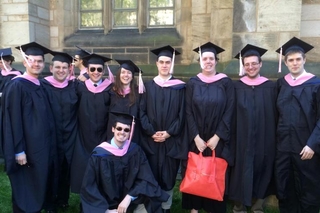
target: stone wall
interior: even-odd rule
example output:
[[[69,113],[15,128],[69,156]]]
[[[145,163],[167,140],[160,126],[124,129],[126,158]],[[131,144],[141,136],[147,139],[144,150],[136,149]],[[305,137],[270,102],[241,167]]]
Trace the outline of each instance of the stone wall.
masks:
[[[141,32],[137,30],[115,30],[111,32],[97,31],[78,31],[78,0],[52,0],[48,1],[30,0],[0,0],[0,15],[1,19],[0,28],[0,47],[13,47],[34,40],[55,50],[66,51],[73,55],[76,44],[90,50],[111,57],[132,59],[139,65],[154,65],[155,57],[149,53],[151,49],[168,44],[172,45],[182,53],[176,60],[177,67],[187,70],[181,74],[189,76],[198,72],[198,70],[192,70],[199,55],[191,50],[209,40],[227,50],[219,55],[220,60],[219,71],[234,74],[228,68],[233,67],[237,60],[232,58],[243,47],[248,43],[260,46],[270,50],[263,56],[263,60],[276,62],[279,55],[274,51],[293,36],[299,37],[316,47],[308,53],[308,60],[315,63],[320,62],[320,7],[320,0],[274,0],[270,1],[258,0],[175,0],[176,28],[163,30],[159,29],[147,29]],[[14,55],[20,60],[19,52],[14,51]]]
[[[0,44],[3,48],[19,46],[20,45],[31,41],[35,41],[45,46],[50,47],[50,32],[49,11],[50,3],[49,1],[25,0],[1,0],[1,8],[0,13],[1,17],[0,36]],[[16,58],[16,60],[20,61],[22,60],[18,51],[12,50],[13,54]]]

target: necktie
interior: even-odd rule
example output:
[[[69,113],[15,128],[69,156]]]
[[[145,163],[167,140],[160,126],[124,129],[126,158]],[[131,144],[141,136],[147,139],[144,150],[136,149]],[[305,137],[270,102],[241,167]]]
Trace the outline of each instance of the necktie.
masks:
[[[93,85],[96,87],[99,85],[95,84]]]

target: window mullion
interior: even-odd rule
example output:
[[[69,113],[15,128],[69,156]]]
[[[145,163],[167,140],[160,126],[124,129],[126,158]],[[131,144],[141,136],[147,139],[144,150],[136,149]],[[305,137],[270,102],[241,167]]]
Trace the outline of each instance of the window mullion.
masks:
[[[139,33],[141,34],[147,27],[147,17],[148,9],[149,3],[148,5],[148,0],[141,0],[139,1],[138,10],[138,25]]]
[[[109,6],[113,4],[113,1],[111,0],[104,0],[104,14],[103,12],[104,16],[103,18],[104,22],[104,34],[106,34],[112,30],[112,12],[111,10],[112,6]]]

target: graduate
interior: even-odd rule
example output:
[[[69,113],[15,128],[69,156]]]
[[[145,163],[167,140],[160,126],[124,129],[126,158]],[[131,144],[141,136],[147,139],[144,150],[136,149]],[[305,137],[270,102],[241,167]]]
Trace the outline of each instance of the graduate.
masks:
[[[112,81],[107,78],[102,78],[105,72],[105,63],[111,59],[94,53],[86,57],[88,64],[89,79],[84,82],[79,82],[77,86],[78,104],[79,102],[78,111],[78,124],[79,140],[76,141],[72,160],[71,173],[71,191],[79,194],[84,173],[84,167],[86,166],[91,153],[96,146],[102,142],[107,140],[107,127],[109,110],[110,100],[110,96],[109,92],[112,87]],[[112,80],[111,72],[109,72],[109,76]]]
[[[2,92],[7,82],[11,80],[14,77],[22,74],[22,72],[12,67],[12,63],[14,62],[14,56],[12,56],[12,53],[11,48],[6,48],[4,49],[0,49],[0,59],[1,57],[0,64],[0,71],[1,69],[0,78],[0,98],[2,93]]]
[[[78,46],[75,46],[79,49],[75,52],[75,55],[73,59],[73,65],[79,69],[80,71],[80,72],[77,79],[81,81],[85,81],[89,78],[87,66],[87,60],[85,59],[83,59],[91,54],[91,53],[86,50],[85,50]]]
[[[142,137],[141,144],[146,154],[153,173],[161,188],[167,192],[170,196],[169,200],[162,204],[163,212],[170,212],[170,208],[172,204],[172,196],[177,174],[181,159],[187,157],[187,145],[182,138],[183,134],[185,119],[185,83],[178,79],[172,77],[175,55],[181,54],[172,47],[168,45],[151,51],[158,57],[156,63],[158,70],[158,75],[151,80],[145,83],[146,92],[142,96],[140,103],[140,118],[142,129]]]
[[[193,50],[200,55],[200,65],[201,71],[197,76],[191,77],[186,86],[186,109],[187,141],[189,145],[188,150],[195,153],[201,152],[205,156],[212,156],[212,150],[215,150],[215,155],[226,160],[230,164],[231,162],[230,147],[229,148],[231,125],[231,121],[234,108],[234,88],[231,79],[224,74],[216,72],[216,66],[218,62],[218,54],[225,50],[210,42],[208,42]],[[220,213],[226,212],[226,200],[218,201],[211,199],[185,193],[182,193],[182,208],[191,210],[191,213],[197,213],[201,208],[207,212]],[[188,162],[183,162],[182,174],[183,173]]]
[[[24,59],[23,64],[26,69],[25,73],[14,78],[5,87],[1,101],[3,108],[3,147],[5,163],[5,169],[10,180],[12,191],[12,202],[13,208],[12,212],[16,213],[25,212],[40,212],[48,195],[47,193],[52,193],[53,182],[48,181],[55,181],[54,161],[56,154],[55,131],[54,120],[49,102],[46,94],[38,79],[45,66],[44,59],[44,55],[51,51],[35,42],[32,42],[15,48],[20,50]]]
[[[84,213],[110,213],[114,212],[121,213],[129,212],[140,213],[148,212],[149,213],[162,213],[161,202],[167,200],[169,195],[162,191],[155,179],[151,171],[149,164],[145,155],[141,148],[136,144],[131,141],[134,130],[134,117],[130,115],[116,112],[112,129],[114,136],[110,141],[103,142],[94,149],[88,163],[83,182],[81,192],[81,200]],[[134,210],[138,204],[145,204],[147,211]]]
[[[57,145],[58,151],[58,160],[59,177],[57,198],[52,200],[52,204],[57,204],[50,207],[54,210],[56,206],[60,208],[67,208],[70,191],[70,174],[71,160],[75,143],[77,139],[78,128],[77,125],[77,102],[78,98],[76,92],[76,87],[77,81],[69,80],[70,69],[70,65],[72,61],[72,57],[66,53],[52,51],[51,54],[53,55],[52,62],[50,66],[50,71],[52,75],[40,80],[46,91],[48,96],[55,120]]]
[[[313,46],[295,37],[294,37],[277,50],[281,57],[283,54],[285,64],[290,72],[282,78],[278,79],[277,84],[278,90],[277,107],[279,115],[277,130],[278,139],[275,166],[275,172],[277,191],[277,197],[279,200],[279,208],[281,213],[301,213],[318,213],[320,205],[320,171],[319,167],[320,157],[320,127],[320,111],[319,107],[320,101],[320,79],[316,76],[306,71],[304,67],[306,60],[306,53],[311,50]]]
[[[19,71],[11,67],[14,60],[14,56],[12,56],[12,53],[11,48],[6,48],[4,49],[0,49],[0,98],[2,95],[2,91],[3,91],[6,84],[14,77],[22,74],[21,71]],[[2,130],[0,130],[0,140],[2,140]],[[0,156],[2,156],[2,148],[0,145]],[[0,122],[2,118],[1,117],[1,103],[0,106]]]
[[[131,60],[124,60],[114,59],[120,64],[119,68],[117,72],[114,84],[110,92],[110,112],[115,111],[129,114],[134,116],[138,119],[140,97],[140,93],[143,93],[143,87],[144,87],[141,76],[142,71],[139,67],[134,64]],[[132,141],[136,143],[140,143],[140,139],[141,129],[140,121],[136,119],[134,135],[133,136]],[[113,113],[109,113],[108,128],[108,139],[111,139],[113,136],[112,131],[112,127],[114,123],[114,117]],[[135,83],[134,74],[139,74],[139,80],[138,84],[139,86]]]
[[[246,206],[251,206],[251,212],[258,213],[262,213],[264,199],[273,192],[274,187],[273,176],[275,154],[276,138],[276,127],[277,117],[276,102],[277,92],[275,83],[260,75],[260,70],[262,66],[261,56],[268,50],[249,44],[248,44],[234,57],[239,59],[240,69],[244,68],[245,76],[234,82],[235,92],[235,98],[234,123],[232,129],[231,147],[233,147],[235,156],[234,165],[230,167],[230,181],[228,198],[235,201],[235,205],[233,209],[233,213],[247,213]]]

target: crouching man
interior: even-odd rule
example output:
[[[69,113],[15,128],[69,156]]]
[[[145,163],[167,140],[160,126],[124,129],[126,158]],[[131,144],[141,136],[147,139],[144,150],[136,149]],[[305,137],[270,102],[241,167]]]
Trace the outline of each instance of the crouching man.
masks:
[[[170,197],[163,191],[162,191],[154,177],[146,157],[141,148],[136,144],[131,142],[131,137],[133,133],[134,123],[134,118],[129,115],[116,113],[116,119],[112,129],[114,136],[111,141],[103,142],[94,149],[89,160],[85,174],[81,190],[81,198],[82,208],[84,213],[107,213],[116,212],[120,213],[137,212],[162,213],[161,204]],[[146,208],[141,208],[143,203]]]

